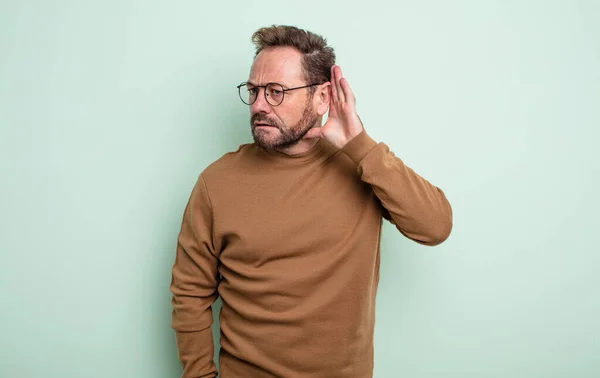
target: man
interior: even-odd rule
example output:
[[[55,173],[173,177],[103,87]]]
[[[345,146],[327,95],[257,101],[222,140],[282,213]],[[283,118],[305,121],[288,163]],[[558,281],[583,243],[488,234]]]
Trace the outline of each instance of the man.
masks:
[[[220,314],[221,342],[219,358],[221,376],[225,378],[299,377],[356,378],[372,377],[375,298],[379,276],[379,248],[382,218],[392,222],[403,235],[423,245],[438,245],[449,236],[452,226],[452,211],[444,193],[411,170],[382,143],[377,143],[366,133],[356,112],[354,95],[335,60],[334,52],[320,36],[290,26],[274,26],[260,29],[252,36],[257,49],[248,80],[238,87],[241,100],[250,107],[250,120],[254,143],[240,146],[237,151],[226,154],[202,171],[186,207],[178,240],[172,279],[173,326],[184,377],[216,377],[217,371],[213,358],[212,317],[211,306],[219,295],[223,301]],[[322,117],[328,111],[327,121],[322,126]]]

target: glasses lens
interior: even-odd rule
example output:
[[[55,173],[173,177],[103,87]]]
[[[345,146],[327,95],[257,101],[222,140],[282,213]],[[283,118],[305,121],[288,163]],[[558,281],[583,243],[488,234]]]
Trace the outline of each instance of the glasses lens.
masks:
[[[244,84],[239,87],[239,94],[240,98],[245,104],[250,105],[256,100],[256,97],[258,93],[259,89],[249,84]]]
[[[276,106],[280,104],[283,100],[284,93],[284,89],[281,85],[273,83],[272,83],[267,86],[266,90],[267,100],[271,105]]]

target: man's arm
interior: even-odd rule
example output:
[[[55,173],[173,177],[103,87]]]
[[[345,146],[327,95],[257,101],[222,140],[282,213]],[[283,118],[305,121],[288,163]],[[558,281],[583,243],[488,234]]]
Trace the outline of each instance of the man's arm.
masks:
[[[384,208],[383,216],[393,223],[399,231],[407,237],[419,243],[426,245],[436,245],[441,243],[449,237],[452,227],[452,209],[443,191],[430,183],[404,164],[402,160],[395,156],[384,143],[376,143],[364,130],[342,148],[343,152],[353,160],[357,165],[358,172],[362,180],[370,184],[375,194],[381,202]]]
[[[417,174],[392,153],[386,144],[376,142],[366,134],[359,116],[356,111],[356,100],[347,80],[343,77],[340,66],[334,65],[331,68],[331,80],[323,85],[329,88],[328,96],[322,95],[323,107],[328,104],[329,112],[327,122],[321,127],[314,127],[305,134],[305,138],[324,138],[351,158],[357,165],[358,172],[362,180],[371,185],[375,194],[383,205],[383,217],[395,224],[398,230],[410,239],[425,245],[438,245],[449,236],[452,226],[452,211],[449,203],[441,189],[434,186]]]
[[[170,287],[172,294],[172,327],[176,332],[176,340],[179,359],[183,368],[183,378],[193,377],[212,378],[217,376],[217,370],[213,359],[214,349],[211,327],[212,323],[212,305],[217,298],[218,273],[217,271],[219,247],[213,237],[213,218],[212,209],[205,182],[200,174],[185,209],[177,244],[175,262],[172,269],[172,279]]]

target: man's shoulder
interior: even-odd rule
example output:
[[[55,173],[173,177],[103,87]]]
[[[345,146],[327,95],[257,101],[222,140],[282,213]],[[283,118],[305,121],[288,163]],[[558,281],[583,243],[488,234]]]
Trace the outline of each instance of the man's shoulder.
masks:
[[[228,177],[235,174],[238,171],[246,164],[248,164],[254,154],[255,147],[253,143],[247,143],[243,144],[240,144],[237,149],[225,153],[216,160],[211,163],[203,170],[201,174],[204,180],[213,180]]]

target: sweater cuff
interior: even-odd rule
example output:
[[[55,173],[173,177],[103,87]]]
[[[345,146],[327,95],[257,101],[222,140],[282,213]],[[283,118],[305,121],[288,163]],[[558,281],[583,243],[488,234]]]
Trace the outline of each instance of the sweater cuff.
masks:
[[[341,150],[344,153],[354,161],[358,165],[363,158],[367,155],[367,153],[377,145],[377,142],[368,135],[363,128],[363,131],[348,142]]]

